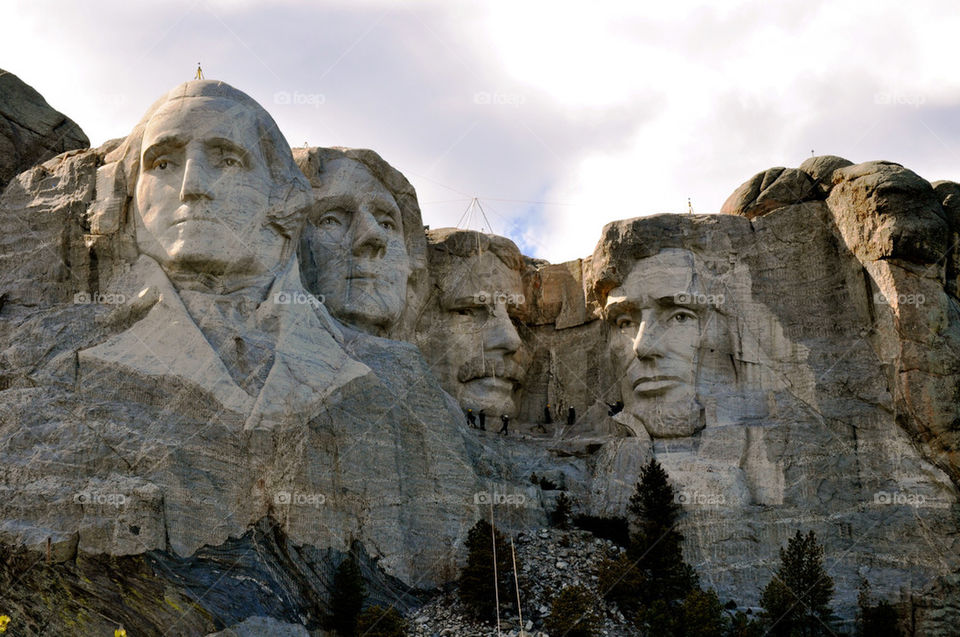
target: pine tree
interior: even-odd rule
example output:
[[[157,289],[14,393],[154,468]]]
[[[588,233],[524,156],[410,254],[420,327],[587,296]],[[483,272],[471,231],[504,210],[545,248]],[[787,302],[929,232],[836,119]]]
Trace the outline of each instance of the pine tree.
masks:
[[[676,527],[682,509],[675,497],[675,493],[666,473],[655,457],[642,469],[640,479],[630,500],[629,510],[635,530],[632,534],[627,552],[628,559],[639,567],[646,583],[640,592],[640,602],[646,605],[657,599],[664,599],[670,602],[682,599],[697,586],[696,572],[683,560],[682,549],[683,536]]]
[[[831,623],[834,619],[829,603],[833,593],[833,581],[825,571],[823,563],[823,548],[817,541],[813,530],[804,537],[799,530],[786,547],[780,549],[780,567],[770,582],[763,591],[760,602],[764,609],[763,618],[769,634],[775,637],[811,636],[832,634]]]
[[[478,619],[491,621],[495,619],[495,600],[493,558],[493,550],[491,540],[491,525],[481,518],[469,531],[466,544],[468,551],[468,558],[459,578],[459,595],[462,602]],[[496,532],[497,579],[499,583],[500,601],[508,606],[513,595],[514,585],[510,547],[500,532]],[[516,567],[520,569],[519,559]]]
[[[357,618],[361,610],[366,595],[366,591],[361,572],[353,554],[349,554],[341,563],[335,572],[331,596],[332,613],[330,619],[331,627],[344,637],[352,637],[356,631]]]
[[[565,493],[561,492],[556,499],[556,507],[551,514],[551,524],[555,527],[561,529],[565,529],[569,528],[571,509],[571,502]]]

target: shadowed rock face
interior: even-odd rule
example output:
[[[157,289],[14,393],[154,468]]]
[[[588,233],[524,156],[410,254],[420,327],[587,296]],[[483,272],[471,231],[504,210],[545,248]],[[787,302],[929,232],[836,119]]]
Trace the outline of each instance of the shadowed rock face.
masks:
[[[371,152],[308,148],[295,159],[267,113],[236,89],[190,82],[160,100],[125,141],[57,157],[14,177],[1,198],[0,272],[0,605],[16,610],[25,634],[104,630],[120,621],[140,634],[159,634],[177,624],[186,635],[225,630],[318,628],[328,605],[330,574],[347,550],[356,550],[375,601],[385,602],[454,580],[468,528],[488,511],[488,494],[513,494],[512,504],[494,506],[499,525],[510,531],[541,524],[560,489],[580,513],[623,516],[643,462],[656,456],[679,492],[686,557],[721,597],[755,606],[781,548],[796,530],[814,530],[825,545],[839,615],[851,619],[862,579],[911,618],[918,635],[949,635],[960,613],[958,508],[960,412],[960,309],[956,295],[957,183],[929,183],[897,164],[813,157],[798,168],[766,171],[740,188],[723,215],[662,215],[609,222],[590,257],[559,265],[523,257],[509,239],[450,229],[421,233],[415,195],[406,180]],[[513,415],[509,438],[468,429],[461,410],[486,408],[490,430],[501,412]],[[346,284],[350,272],[369,266],[382,276],[371,284]],[[576,407],[576,424],[541,422],[546,403],[556,415]]]
[[[0,193],[14,176],[27,169],[66,151],[89,147],[89,141],[79,126],[62,114],[50,107],[41,95],[13,74],[0,69]]]

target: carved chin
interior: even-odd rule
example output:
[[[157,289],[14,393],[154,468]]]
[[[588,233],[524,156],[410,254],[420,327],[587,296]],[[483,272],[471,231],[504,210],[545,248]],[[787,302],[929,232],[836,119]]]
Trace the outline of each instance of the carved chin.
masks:
[[[358,327],[382,329],[387,329],[395,323],[400,314],[399,303],[392,303],[393,299],[378,298],[369,295],[362,298],[351,298],[338,307],[331,304],[331,311],[339,319],[348,324]]]
[[[703,428],[702,410],[701,405],[693,399],[679,403],[673,402],[651,401],[647,404],[637,404],[632,407],[633,415],[639,419],[652,438],[678,438],[692,436]]]
[[[487,377],[467,382],[461,384],[460,403],[463,408],[470,408],[475,410],[484,409],[491,415],[506,414],[510,416],[515,415],[515,406],[513,392],[513,383],[504,379]]]

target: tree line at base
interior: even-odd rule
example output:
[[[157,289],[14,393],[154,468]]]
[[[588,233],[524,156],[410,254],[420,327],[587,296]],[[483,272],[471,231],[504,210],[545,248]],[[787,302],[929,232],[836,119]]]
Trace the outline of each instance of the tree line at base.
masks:
[[[741,611],[733,599],[723,605],[714,590],[701,588],[695,571],[684,559],[682,551],[683,534],[677,529],[682,509],[664,468],[653,458],[643,469],[628,508],[630,520],[611,520],[614,527],[629,527],[625,549],[604,555],[596,569],[597,591],[583,585],[567,586],[553,593],[550,612],[542,627],[550,636],[593,637],[601,634],[603,619],[598,611],[600,598],[613,605],[641,632],[659,637],[813,637],[842,635],[830,605],[835,588],[824,566],[824,550],[811,529],[805,536],[800,530],[779,550],[780,565],[760,595],[761,612]],[[514,560],[506,537],[481,518],[469,531],[466,544],[468,555],[458,581],[459,599],[469,614],[479,621],[494,622],[498,596],[493,584],[496,578],[500,607],[514,610]],[[328,625],[341,637],[398,637],[406,634],[407,623],[397,610],[373,605],[362,611],[365,591],[360,570],[352,553],[343,560],[335,574]],[[855,635],[875,637],[901,637],[896,609],[884,599],[875,604],[868,583],[864,583],[859,596]],[[562,492],[551,515],[551,524],[561,529],[570,527],[571,502]],[[605,525],[600,519],[584,519],[576,525],[593,530]]]

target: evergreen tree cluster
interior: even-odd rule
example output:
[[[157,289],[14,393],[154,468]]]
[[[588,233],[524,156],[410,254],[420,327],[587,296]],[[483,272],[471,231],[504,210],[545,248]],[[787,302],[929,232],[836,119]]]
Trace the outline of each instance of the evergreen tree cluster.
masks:
[[[682,511],[666,472],[653,458],[643,469],[629,507],[631,530],[627,551],[604,558],[597,569],[598,585],[605,599],[616,604],[637,626],[660,637],[712,636],[751,637],[809,637],[838,634],[830,604],[834,589],[832,580],[824,566],[824,551],[812,530],[805,535],[798,531],[780,551],[780,566],[761,594],[762,614],[752,618],[748,612],[734,612],[738,605],[732,601],[723,606],[713,590],[701,590],[693,568],[685,562],[682,552],[683,537],[676,526]],[[899,636],[896,610],[883,600],[875,605],[861,599],[858,623],[860,635]]]
[[[643,468],[628,509],[630,514],[627,549],[609,554],[599,562],[596,574],[598,588],[603,598],[617,606],[643,633],[660,637],[814,637],[840,634],[830,605],[835,586],[824,564],[824,550],[812,530],[805,535],[798,531],[780,551],[780,565],[761,595],[762,612],[755,616],[738,610],[734,600],[722,605],[715,591],[701,589],[695,570],[683,559],[683,536],[677,527],[682,511],[666,472],[654,458]],[[459,581],[460,598],[478,619],[492,621],[495,616],[493,561],[490,524],[481,519],[470,531],[467,542],[469,557]],[[555,597],[544,627],[549,633],[574,637],[593,637],[601,632],[603,621],[596,611],[597,594],[580,585],[564,587]],[[900,637],[897,610],[887,601],[871,602],[868,588],[861,592],[857,624],[858,636]],[[499,531],[496,536],[499,591],[513,591],[513,577],[509,546]],[[570,501],[561,493],[551,520],[562,529],[570,524]],[[624,520],[587,519],[580,516],[573,521],[579,526],[607,529]],[[509,592],[501,602],[511,605]]]

